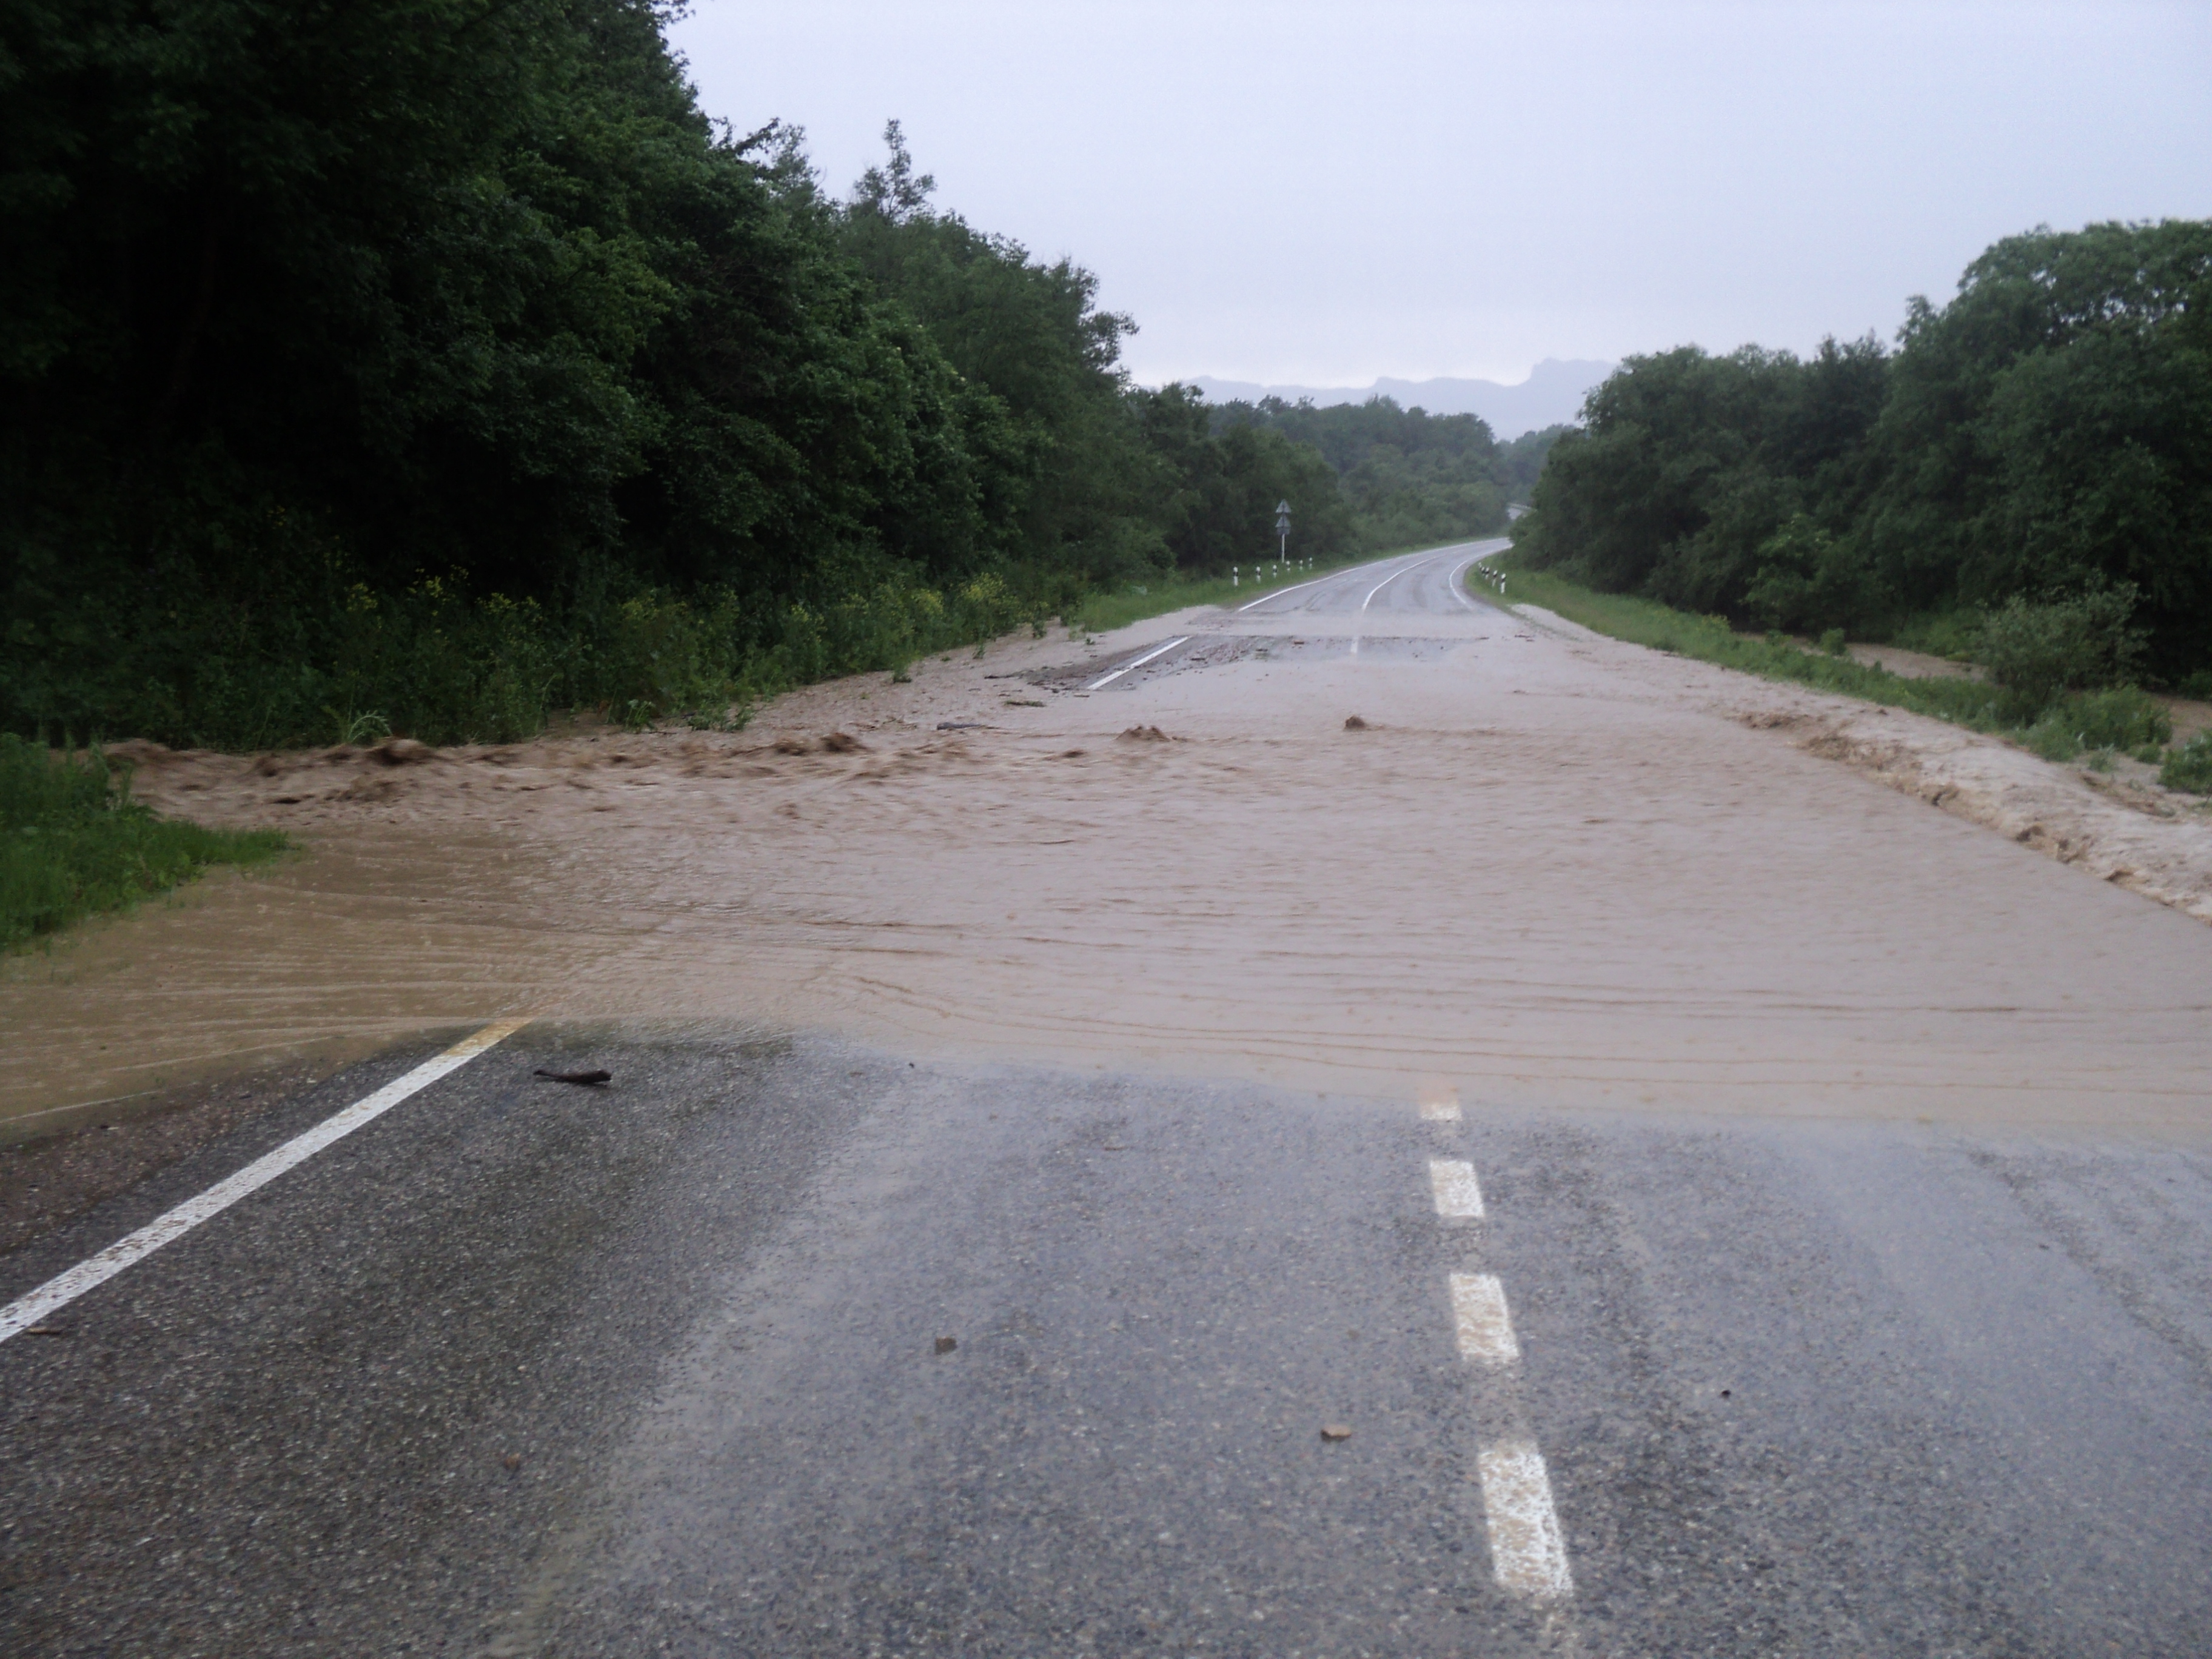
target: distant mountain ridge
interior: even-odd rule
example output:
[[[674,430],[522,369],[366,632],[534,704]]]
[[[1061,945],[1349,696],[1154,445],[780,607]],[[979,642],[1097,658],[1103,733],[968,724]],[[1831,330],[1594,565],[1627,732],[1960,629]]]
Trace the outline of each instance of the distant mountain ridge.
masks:
[[[1525,381],[1512,386],[1484,380],[1439,378],[1419,381],[1382,378],[1366,388],[1325,388],[1262,385],[1198,376],[1187,383],[1201,390],[1209,402],[1256,401],[1271,395],[1292,403],[1306,398],[1321,406],[1360,402],[1386,395],[1405,407],[1420,406],[1432,414],[1474,413],[1486,421],[1500,441],[1508,441],[1528,431],[1577,422],[1584,397],[1617,367],[1607,362],[1547,359],[1536,364]]]

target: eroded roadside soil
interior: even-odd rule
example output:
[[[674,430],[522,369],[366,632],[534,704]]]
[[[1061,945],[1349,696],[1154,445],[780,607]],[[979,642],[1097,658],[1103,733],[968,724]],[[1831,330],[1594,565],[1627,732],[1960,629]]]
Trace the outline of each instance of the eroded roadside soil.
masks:
[[[0,1083],[0,1117],[122,1115],[199,1078],[502,1013],[817,1030],[916,1051],[1229,1076],[1396,1099],[1443,1081],[1478,1102],[2000,1122],[2197,1135],[2212,1096],[2212,828],[2202,815],[1951,727],[1486,611],[1406,650],[1299,656],[1292,638],[1192,655],[1193,665],[1087,692],[1086,662],[1219,623],[1218,615],[1162,618],[1090,648],[1055,636],[917,665],[912,684],[852,680],[793,694],[738,733],[578,731],[507,748],[230,757],[137,750],[141,797],[206,821],[285,827],[309,850],[270,872],[222,878],[6,968],[0,1013],[21,1060]]]
[[[1844,697],[1808,692],[1677,659],[1663,659],[1693,675],[1718,709],[1753,727],[1784,733],[1809,753],[1832,760],[2068,865],[2212,924],[2212,802],[2157,787],[2154,769],[2121,757],[2106,774],[2081,764],[2052,764],[2010,743],[1928,717]],[[1607,660],[1624,672],[1643,671],[1632,652],[1545,611],[1542,625],[1562,638],[1613,648]],[[2205,726],[2203,705],[2177,705],[2177,737]],[[1862,658],[1896,668],[1912,653],[1860,647]],[[1949,668],[1940,659],[1921,658],[1904,669]]]

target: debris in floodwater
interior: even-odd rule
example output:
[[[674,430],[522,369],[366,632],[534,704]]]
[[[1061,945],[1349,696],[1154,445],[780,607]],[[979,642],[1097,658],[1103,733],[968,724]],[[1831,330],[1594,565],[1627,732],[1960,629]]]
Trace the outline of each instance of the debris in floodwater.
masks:
[[[975,721],[963,721],[946,720],[939,722],[936,729],[939,731],[963,731],[988,729],[985,723]]]
[[[1354,1431],[1349,1425],[1339,1424],[1326,1424],[1321,1426],[1320,1433],[1323,1441],[1340,1442],[1350,1438]]]
[[[584,1085],[603,1085],[611,1081],[611,1073],[603,1069],[592,1069],[562,1072],[538,1067],[534,1073],[538,1077],[564,1083]]]
[[[1344,723],[1344,730],[1363,730],[1369,729],[1369,723],[1357,714],[1347,717]]]
[[[1172,740],[1158,727],[1155,726],[1133,726],[1124,730],[1119,736],[1117,741],[1154,743],[1165,743]]]
[[[953,1352],[957,1348],[957,1342],[955,1337],[948,1335],[936,1337],[934,1346],[934,1352],[940,1355]]]

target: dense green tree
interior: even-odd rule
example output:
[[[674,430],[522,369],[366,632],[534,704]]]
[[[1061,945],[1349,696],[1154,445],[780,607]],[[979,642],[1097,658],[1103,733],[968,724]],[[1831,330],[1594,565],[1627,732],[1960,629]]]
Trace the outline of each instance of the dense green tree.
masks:
[[[933,179],[916,173],[896,121],[886,128],[887,161],[865,173],[839,216],[840,241],[876,288],[916,318],[959,375],[997,400],[1011,425],[1001,447],[1012,468],[1000,482],[1015,552],[1035,568],[1062,569],[1084,579],[1112,580],[1164,565],[1167,555],[1145,505],[1160,485],[1122,401],[1127,380],[1119,363],[1121,341],[1135,328],[1129,317],[1098,308],[1097,276],[1066,258],[1045,264],[1013,240],[976,231],[958,215],[933,209]]]
[[[1857,475],[1868,433],[1880,411],[1886,360],[1875,343],[1827,341],[1810,362],[1751,347],[1719,358],[1692,347],[1630,360],[1589,396],[1585,431],[1565,435],[1551,449],[1522,538],[1548,562],[1570,568],[1608,590],[1640,592],[1705,612],[1741,606],[1766,564],[1789,568],[1825,534],[1820,511]]]
[[[1193,388],[1171,384],[1158,392],[1133,393],[1146,444],[1176,483],[1166,507],[1164,533],[1179,567],[1192,572],[1213,573],[1273,557],[1280,550],[1275,526],[1278,504],[1287,500],[1292,507],[1292,557],[1335,558],[1356,546],[1352,510],[1331,467],[1311,445],[1297,443],[1273,428],[1241,422],[1215,430],[1216,413]]]
[[[1691,348],[1630,361],[1589,398],[1587,428],[1555,447],[1517,537],[1535,558],[1615,591],[1631,591],[1767,626],[1880,628],[1919,611],[2006,606],[2008,629],[2065,631],[2077,614],[2106,617],[2116,595],[2128,595],[2152,674],[2177,680],[2212,663],[2212,223],[2168,222],[2032,233],[1996,244],[1969,267],[1948,306],[1911,300],[1897,350],[1830,342],[1809,362],[1750,348],[1721,359]],[[2128,653],[2085,652],[2114,672]]]
[[[1510,501],[1526,504],[1552,449],[1561,436],[1576,428],[1562,424],[1525,433],[1499,448],[1499,465]]]
[[[2212,659],[2204,619],[2212,612],[2212,223],[2102,224],[2066,234],[2044,229],[1998,242],[1969,267],[1948,306],[1911,302],[1880,440],[1886,473],[1863,527],[1868,556],[1910,602],[1995,603],[2015,592],[2055,593],[2122,581],[2138,586],[2154,666],[2175,674]]]
[[[1127,316],[1098,308],[1096,276],[1070,261],[1037,262],[1015,240],[986,234],[931,205],[934,179],[917,172],[896,122],[885,130],[886,161],[864,174],[840,213],[841,240],[878,289],[918,317],[957,373],[998,399],[1007,411],[1022,471],[1013,488],[1018,536],[1011,550],[1029,568],[1103,586],[1141,580],[1171,568],[1215,572],[1273,550],[1276,502],[1291,501],[1302,551],[1333,555],[1351,544],[1351,518],[1329,469],[1311,447],[1276,431],[1237,427],[1216,432],[1206,405],[1188,388],[1172,385],[1157,392],[1132,386],[1120,363],[1121,343],[1136,326]]]
[[[1261,428],[1317,449],[1340,478],[1360,544],[1376,550],[1495,532],[1504,526],[1510,478],[1488,426],[1473,415],[1435,416],[1381,396],[1359,404],[1319,406],[1304,398],[1294,404],[1272,397],[1255,404],[1236,401],[1219,406],[1213,417],[1218,431]]]
[[[966,382],[907,311],[853,267],[763,136],[718,136],[697,110],[647,0],[90,0],[9,8],[1,33],[0,202],[14,250],[0,286],[0,440],[10,634],[0,703],[6,722],[130,725],[183,734],[295,730],[331,689],[349,617],[435,588],[567,607],[580,618],[565,673],[591,656],[592,617],[609,596],[661,581],[747,593],[762,627],[779,602],[862,586],[905,568],[925,579],[974,570],[1011,541],[1019,440],[1000,404]]]

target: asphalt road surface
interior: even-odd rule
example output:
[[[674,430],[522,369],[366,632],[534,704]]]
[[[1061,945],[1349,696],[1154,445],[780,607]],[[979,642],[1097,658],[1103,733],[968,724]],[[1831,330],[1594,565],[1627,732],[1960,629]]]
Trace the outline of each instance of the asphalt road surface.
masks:
[[[2203,1655],[2212,1638],[2212,1162],[2195,1148],[2012,1138],[1911,1126],[1526,1112],[1509,1099],[1377,1101],[1046,1069],[955,1068],[775,1033],[534,1025],[507,1036],[97,1284],[0,1341],[0,1650],[9,1654],[991,1655]],[[0,1301],[13,1304],[403,1078],[464,1031],[352,1068],[4,1259]],[[1450,585],[1468,549],[1382,563],[1267,597],[1244,617],[1401,637],[1483,619]],[[536,1075],[588,1066],[612,1074],[595,1088]]]
[[[1452,617],[1477,608],[1461,580],[1468,568],[1486,554],[1504,550],[1510,544],[1502,538],[1401,556],[1340,571],[1308,583],[1292,582],[1243,605],[1234,614],[1252,620],[1286,617],[1364,617],[1376,625],[1402,617]]]
[[[1479,580],[1471,593],[1468,569],[1510,544],[1503,538],[1391,556],[1311,579],[1299,579],[1294,571],[1273,582],[1255,582],[1251,598],[1232,601],[1221,615],[1191,624],[1191,632],[1069,669],[1052,689],[1127,692],[1167,676],[1263,653],[1272,659],[1340,659],[1362,656],[1401,659],[1434,657],[1518,621],[1474,596],[1486,591]]]

